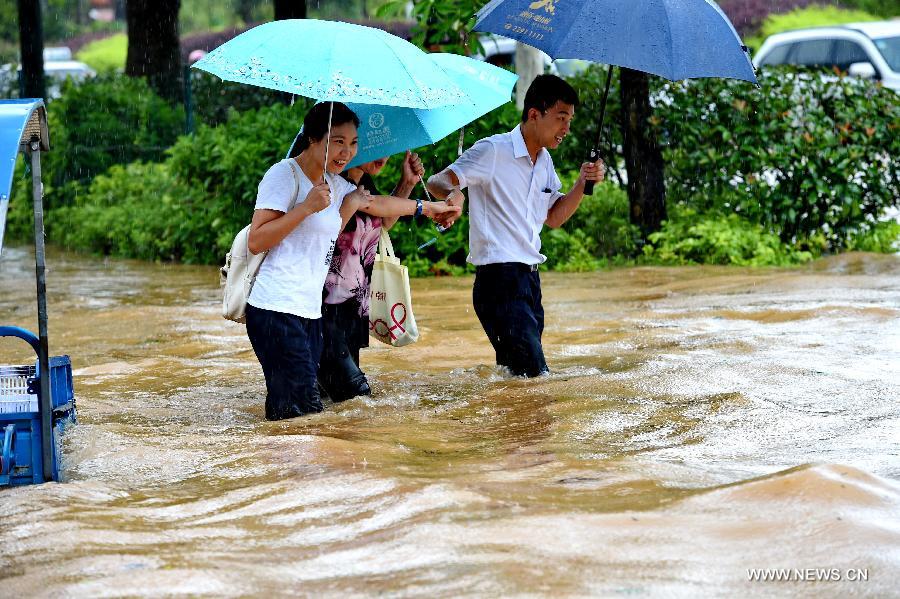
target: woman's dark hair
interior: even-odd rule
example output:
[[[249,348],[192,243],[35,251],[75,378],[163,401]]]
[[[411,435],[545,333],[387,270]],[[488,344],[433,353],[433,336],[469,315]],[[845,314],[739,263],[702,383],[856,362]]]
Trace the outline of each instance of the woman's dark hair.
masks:
[[[326,136],[329,126],[329,116],[331,112],[331,128],[351,122],[357,127],[359,126],[359,117],[344,104],[339,102],[333,102],[333,113],[331,107],[332,102],[321,102],[314,105],[305,116],[302,129],[289,153],[289,157],[293,158],[309,147],[312,141],[320,141]]]
[[[521,120],[524,124],[528,119],[528,113],[531,108],[535,108],[543,114],[559,101],[577,107],[579,102],[577,93],[568,82],[554,75],[545,74],[536,77],[526,92]]]

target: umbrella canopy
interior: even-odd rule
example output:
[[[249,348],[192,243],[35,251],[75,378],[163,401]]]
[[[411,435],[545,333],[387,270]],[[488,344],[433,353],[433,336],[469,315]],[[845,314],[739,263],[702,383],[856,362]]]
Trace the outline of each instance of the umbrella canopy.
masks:
[[[347,105],[360,117],[358,154],[348,166],[351,167],[413,148],[424,146],[438,141],[458,129],[509,101],[517,78],[515,74],[490,64],[459,55],[438,53],[430,55],[431,59],[441,67],[466,94],[466,100],[457,105],[431,109],[421,109],[351,103]]]
[[[435,65],[425,52],[408,42],[379,29],[341,22],[306,19],[271,21],[243,33],[215,49],[192,65],[226,80],[273,89],[325,101],[351,102],[422,108],[434,108],[458,103],[465,100],[465,96],[448,75]]]
[[[512,38],[542,50],[552,57],[581,59],[638,70],[672,80],[708,77],[732,78],[758,83],[748,54],[729,19],[713,0],[492,0],[478,12],[474,30],[495,33]]]
[[[41,150],[45,151],[49,150],[49,135],[44,102],[40,99],[0,99],[0,252],[2,252],[6,218],[10,199],[16,160],[19,152],[29,152],[28,142],[35,136],[39,141]]]

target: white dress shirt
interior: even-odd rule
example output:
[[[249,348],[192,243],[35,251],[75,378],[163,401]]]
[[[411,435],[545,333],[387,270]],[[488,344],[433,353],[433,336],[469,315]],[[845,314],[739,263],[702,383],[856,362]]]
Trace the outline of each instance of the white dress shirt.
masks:
[[[476,266],[504,262],[515,262],[531,265],[543,263],[547,258],[540,253],[541,246],[540,233],[552,205],[562,196],[561,183],[554,169],[552,159],[546,148],[541,148],[536,161],[532,163],[519,124],[509,133],[499,134],[480,140],[455,161],[449,168],[456,174],[462,188],[469,187],[469,254],[467,260]]]

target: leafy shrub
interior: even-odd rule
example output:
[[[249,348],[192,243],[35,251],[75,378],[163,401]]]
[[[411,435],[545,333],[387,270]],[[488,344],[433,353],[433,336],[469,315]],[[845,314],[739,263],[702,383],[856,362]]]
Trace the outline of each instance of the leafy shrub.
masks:
[[[864,11],[883,18],[890,18],[900,16],[900,7],[895,0],[841,0],[840,5]]]
[[[830,77],[783,68],[765,70],[760,77],[761,90],[742,83],[724,80],[705,80],[667,85],[654,122],[665,145],[668,200],[704,212],[736,213],[791,243],[801,243],[821,234],[832,251],[842,249],[847,238],[900,200],[900,104],[895,93],[854,77]]]
[[[785,265],[808,261],[813,258],[812,253],[795,249],[783,244],[777,236],[766,232],[760,225],[748,222],[734,214],[726,215],[702,215],[690,210],[683,210],[664,223],[661,231],[649,235],[649,243],[643,247],[644,256],[648,262],[664,264],[690,264],[697,263],[750,266]]]
[[[57,209],[47,221],[48,239],[68,247],[113,255],[152,260],[176,260],[190,263],[216,261],[220,258],[212,254],[215,232],[211,207],[204,197],[171,175],[168,164],[135,162],[126,166],[116,165],[93,180],[87,193],[81,196],[76,204]]]
[[[868,228],[851,235],[846,244],[847,250],[883,253],[897,253],[900,249],[900,222],[894,220],[876,222]]]
[[[91,42],[77,52],[76,58],[90,66],[99,73],[115,72],[124,70],[126,60],[128,40],[126,34],[122,33]]]
[[[169,151],[167,163],[170,173],[183,184],[195,187],[204,198],[210,225],[215,232],[215,238],[209,249],[210,262],[219,262],[229,247],[235,234],[249,222],[253,211],[259,182],[269,167],[284,157],[301,124],[304,113],[299,106],[275,105],[234,115],[225,123],[217,127],[201,125],[193,136],[181,136]]]
[[[85,182],[106,171],[110,166],[138,160],[159,160],[183,130],[184,118],[181,108],[173,108],[153,92],[144,80],[114,75],[105,75],[79,82],[66,81],[62,89],[62,96],[49,104],[48,111],[52,150],[46,155],[45,180],[57,187],[77,181]],[[48,202],[60,199],[66,199],[49,197]]]
[[[628,198],[624,190],[609,181],[595,186],[593,195],[585,197],[578,209],[560,229],[545,228],[542,232],[542,252],[548,257],[547,266],[553,270],[574,271],[594,270],[610,258],[634,256],[637,252],[638,228],[630,224]],[[568,191],[577,179],[578,170],[562,174],[563,190]]]

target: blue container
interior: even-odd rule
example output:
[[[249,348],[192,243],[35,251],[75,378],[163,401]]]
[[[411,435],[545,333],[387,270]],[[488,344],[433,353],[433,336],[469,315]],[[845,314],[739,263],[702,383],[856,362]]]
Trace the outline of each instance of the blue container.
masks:
[[[75,421],[75,409],[69,356],[49,357],[48,347],[43,210],[43,186],[41,182],[41,152],[50,150],[49,131],[45,106],[42,99],[0,100],[0,252],[2,247],[11,186],[17,157],[20,152],[30,156],[32,176],[32,201],[34,217],[37,306],[39,338],[28,330],[9,326],[0,326],[0,337],[16,337],[28,342],[39,358],[34,366],[0,366],[0,486],[39,483],[49,480],[59,480],[59,438],[66,423]]]
[[[0,486],[13,485],[37,484],[45,481],[42,456],[43,439],[40,409],[40,374],[37,361],[34,365],[0,366]],[[50,357],[50,383],[53,411],[52,437],[49,441],[52,449],[52,480],[59,481],[59,447],[61,435],[68,424],[74,423],[76,417],[70,357],[66,356]],[[0,336],[14,336],[24,339],[33,345],[38,341],[29,331],[12,327],[0,327]]]

